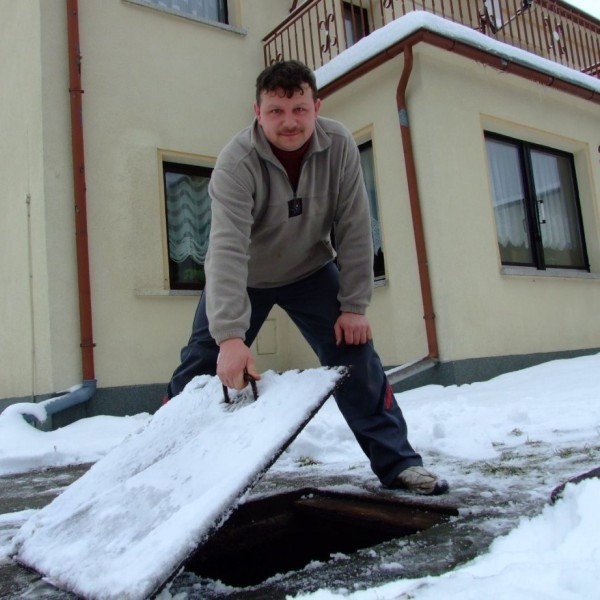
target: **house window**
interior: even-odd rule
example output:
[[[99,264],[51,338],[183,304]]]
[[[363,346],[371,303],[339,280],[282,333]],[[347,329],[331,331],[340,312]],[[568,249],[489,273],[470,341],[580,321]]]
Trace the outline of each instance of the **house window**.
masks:
[[[383,243],[381,232],[381,226],[378,211],[377,193],[375,185],[374,162],[372,141],[368,141],[359,145],[362,170],[370,205],[371,221],[371,227],[373,239],[374,251],[374,277],[376,281],[385,279],[385,269]]]
[[[158,8],[176,14],[196,19],[205,20],[228,24],[227,0],[131,0],[136,3]]]
[[[204,264],[208,243],[211,219],[210,199],[208,193],[208,185],[213,169],[204,167],[168,162],[163,162],[163,174],[167,232],[170,289],[203,289],[205,284]]]
[[[346,47],[350,47],[362,38],[370,34],[367,9],[349,2],[343,2],[343,16],[344,28],[346,39]]]
[[[532,266],[538,269],[559,268],[589,270],[576,181],[573,156],[564,152],[486,132],[485,136],[498,241],[502,264]]]

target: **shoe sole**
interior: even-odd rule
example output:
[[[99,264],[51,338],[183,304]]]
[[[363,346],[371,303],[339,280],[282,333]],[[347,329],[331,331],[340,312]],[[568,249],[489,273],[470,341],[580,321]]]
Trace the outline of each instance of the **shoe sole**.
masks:
[[[443,480],[438,480],[435,485],[433,489],[429,492],[415,488],[408,487],[400,482],[401,481],[396,480],[392,484],[383,486],[387,489],[394,490],[403,490],[415,493],[419,495],[428,496],[436,496],[445,494],[449,492],[449,485],[447,481]]]

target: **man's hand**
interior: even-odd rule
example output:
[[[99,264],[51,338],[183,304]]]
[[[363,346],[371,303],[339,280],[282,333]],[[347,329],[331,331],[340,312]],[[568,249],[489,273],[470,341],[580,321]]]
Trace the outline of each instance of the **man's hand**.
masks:
[[[335,323],[334,328],[337,346],[344,342],[348,345],[358,345],[366,343],[372,339],[372,334],[369,322],[366,316],[356,313],[342,312]]]
[[[260,379],[260,373],[256,370],[254,357],[251,351],[241,338],[233,338],[221,342],[219,356],[217,362],[217,374],[223,385],[233,389],[240,390],[246,387],[247,383],[244,378],[245,371],[256,380]]]

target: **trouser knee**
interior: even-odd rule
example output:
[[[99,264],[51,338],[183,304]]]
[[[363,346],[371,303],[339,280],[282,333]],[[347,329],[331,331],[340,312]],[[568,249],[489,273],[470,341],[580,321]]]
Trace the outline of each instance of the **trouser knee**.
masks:
[[[175,371],[168,386],[167,393],[170,398],[181,393],[189,381],[191,381],[194,377],[202,375],[215,375],[219,349],[214,341],[197,344],[191,344],[183,348],[181,352],[181,360],[180,364]]]

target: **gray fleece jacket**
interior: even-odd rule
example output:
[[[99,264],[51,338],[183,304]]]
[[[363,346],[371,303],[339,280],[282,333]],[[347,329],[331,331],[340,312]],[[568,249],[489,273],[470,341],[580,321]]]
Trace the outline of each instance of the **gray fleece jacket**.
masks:
[[[250,308],[246,287],[264,288],[281,286],[298,281],[316,272],[336,256],[329,237],[334,226],[340,277],[339,301],[342,311],[364,314],[371,298],[373,283],[373,254],[369,206],[360,165],[359,151],[349,131],[338,122],[319,116],[309,148],[303,160],[297,191],[293,190],[285,170],[273,153],[257,121],[234,137],[220,153],[209,184],[212,218],[208,252],[205,264],[207,312],[211,334],[218,343],[231,338],[244,338],[249,325]],[[290,203],[295,197],[302,200]]]

